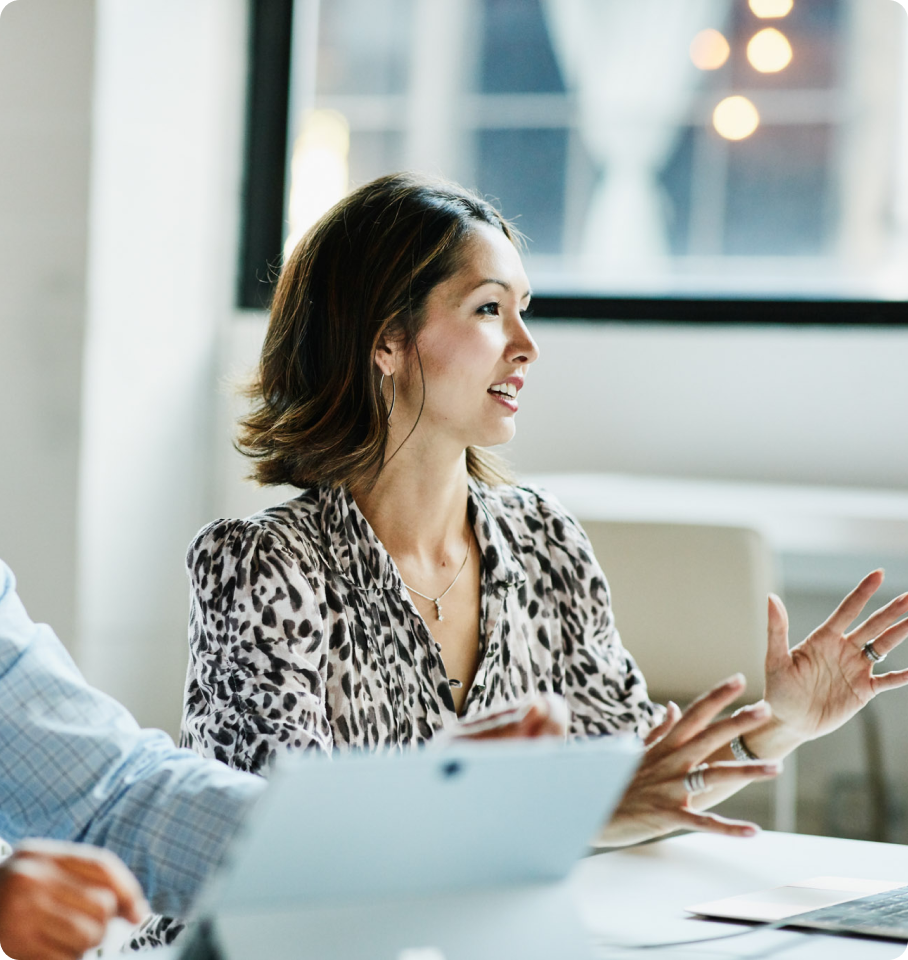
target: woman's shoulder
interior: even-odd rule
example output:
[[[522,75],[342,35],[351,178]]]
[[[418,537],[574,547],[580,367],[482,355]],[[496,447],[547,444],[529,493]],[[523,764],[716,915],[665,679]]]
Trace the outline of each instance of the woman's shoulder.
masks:
[[[313,488],[286,502],[269,507],[246,518],[222,518],[206,524],[194,537],[187,550],[186,563],[191,575],[201,567],[207,570],[244,567],[281,555],[287,556],[303,568],[319,566],[319,515],[319,490]]]
[[[579,547],[587,550],[588,541],[579,523],[551,492],[535,484],[506,484],[493,486],[477,483],[476,488],[486,507],[500,525],[507,525],[518,539],[522,539],[528,536],[538,541],[543,540],[550,546],[560,547],[572,552]]]

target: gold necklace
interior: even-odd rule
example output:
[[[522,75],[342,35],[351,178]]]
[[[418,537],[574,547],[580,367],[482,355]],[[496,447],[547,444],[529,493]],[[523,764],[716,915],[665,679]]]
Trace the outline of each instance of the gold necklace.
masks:
[[[443,621],[444,617],[442,613],[441,601],[453,587],[459,578],[465,567],[470,554],[472,537],[468,538],[468,545],[466,555],[461,566],[453,580],[445,591],[435,598],[430,597],[413,588],[402,581],[403,585],[411,592],[435,604],[436,610],[436,616],[438,621]]]

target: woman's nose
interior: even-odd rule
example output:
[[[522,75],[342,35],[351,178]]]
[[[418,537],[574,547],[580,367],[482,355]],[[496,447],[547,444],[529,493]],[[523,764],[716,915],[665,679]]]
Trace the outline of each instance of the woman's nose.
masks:
[[[527,327],[525,322],[521,316],[517,322],[517,328],[509,352],[509,358],[512,362],[523,363],[532,363],[539,357],[539,348]]]

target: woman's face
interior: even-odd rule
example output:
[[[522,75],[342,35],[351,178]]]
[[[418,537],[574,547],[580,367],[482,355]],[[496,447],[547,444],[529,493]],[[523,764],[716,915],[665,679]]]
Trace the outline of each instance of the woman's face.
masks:
[[[397,406],[391,418],[408,432],[419,414],[418,435],[433,442],[443,439],[462,449],[469,445],[485,447],[505,443],[514,436],[519,397],[530,364],[538,357],[538,348],[523,320],[530,298],[529,283],[516,248],[499,229],[477,223],[471,238],[466,241],[459,270],[430,291],[425,306],[425,323],[416,340],[425,380],[425,406],[419,416],[423,400],[422,379],[415,349],[409,349],[397,382]]]

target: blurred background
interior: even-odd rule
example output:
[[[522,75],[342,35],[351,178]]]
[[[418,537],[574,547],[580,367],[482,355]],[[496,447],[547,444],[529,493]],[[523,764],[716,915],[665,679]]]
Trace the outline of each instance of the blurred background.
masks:
[[[285,248],[351,187],[392,169],[415,169],[456,179],[492,198],[529,238],[527,268],[540,302],[531,324],[542,351],[522,399],[517,437],[505,451],[521,476],[544,479],[583,519],[746,527],[763,538],[773,583],[789,604],[794,640],[820,622],[862,573],[885,563],[888,598],[908,588],[908,95],[908,16],[897,0],[264,0],[14,0],[0,15],[0,554],[14,569],[30,613],[54,626],[90,679],[125,702],[144,723],[177,731],[186,661],[186,545],[201,525],[218,516],[246,515],[293,492],[254,488],[230,442],[238,407],[230,385],[253,365],[264,330],[269,282]],[[905,692],[882,699],[868,719],[802,750],[785,799],[755,789],[740,810],[768,822],[787,803],[787,826],[807,831],[908,840]],[[666,635],[661,659],[686,658]],[[709,592],[699,609],[707,633]]]

